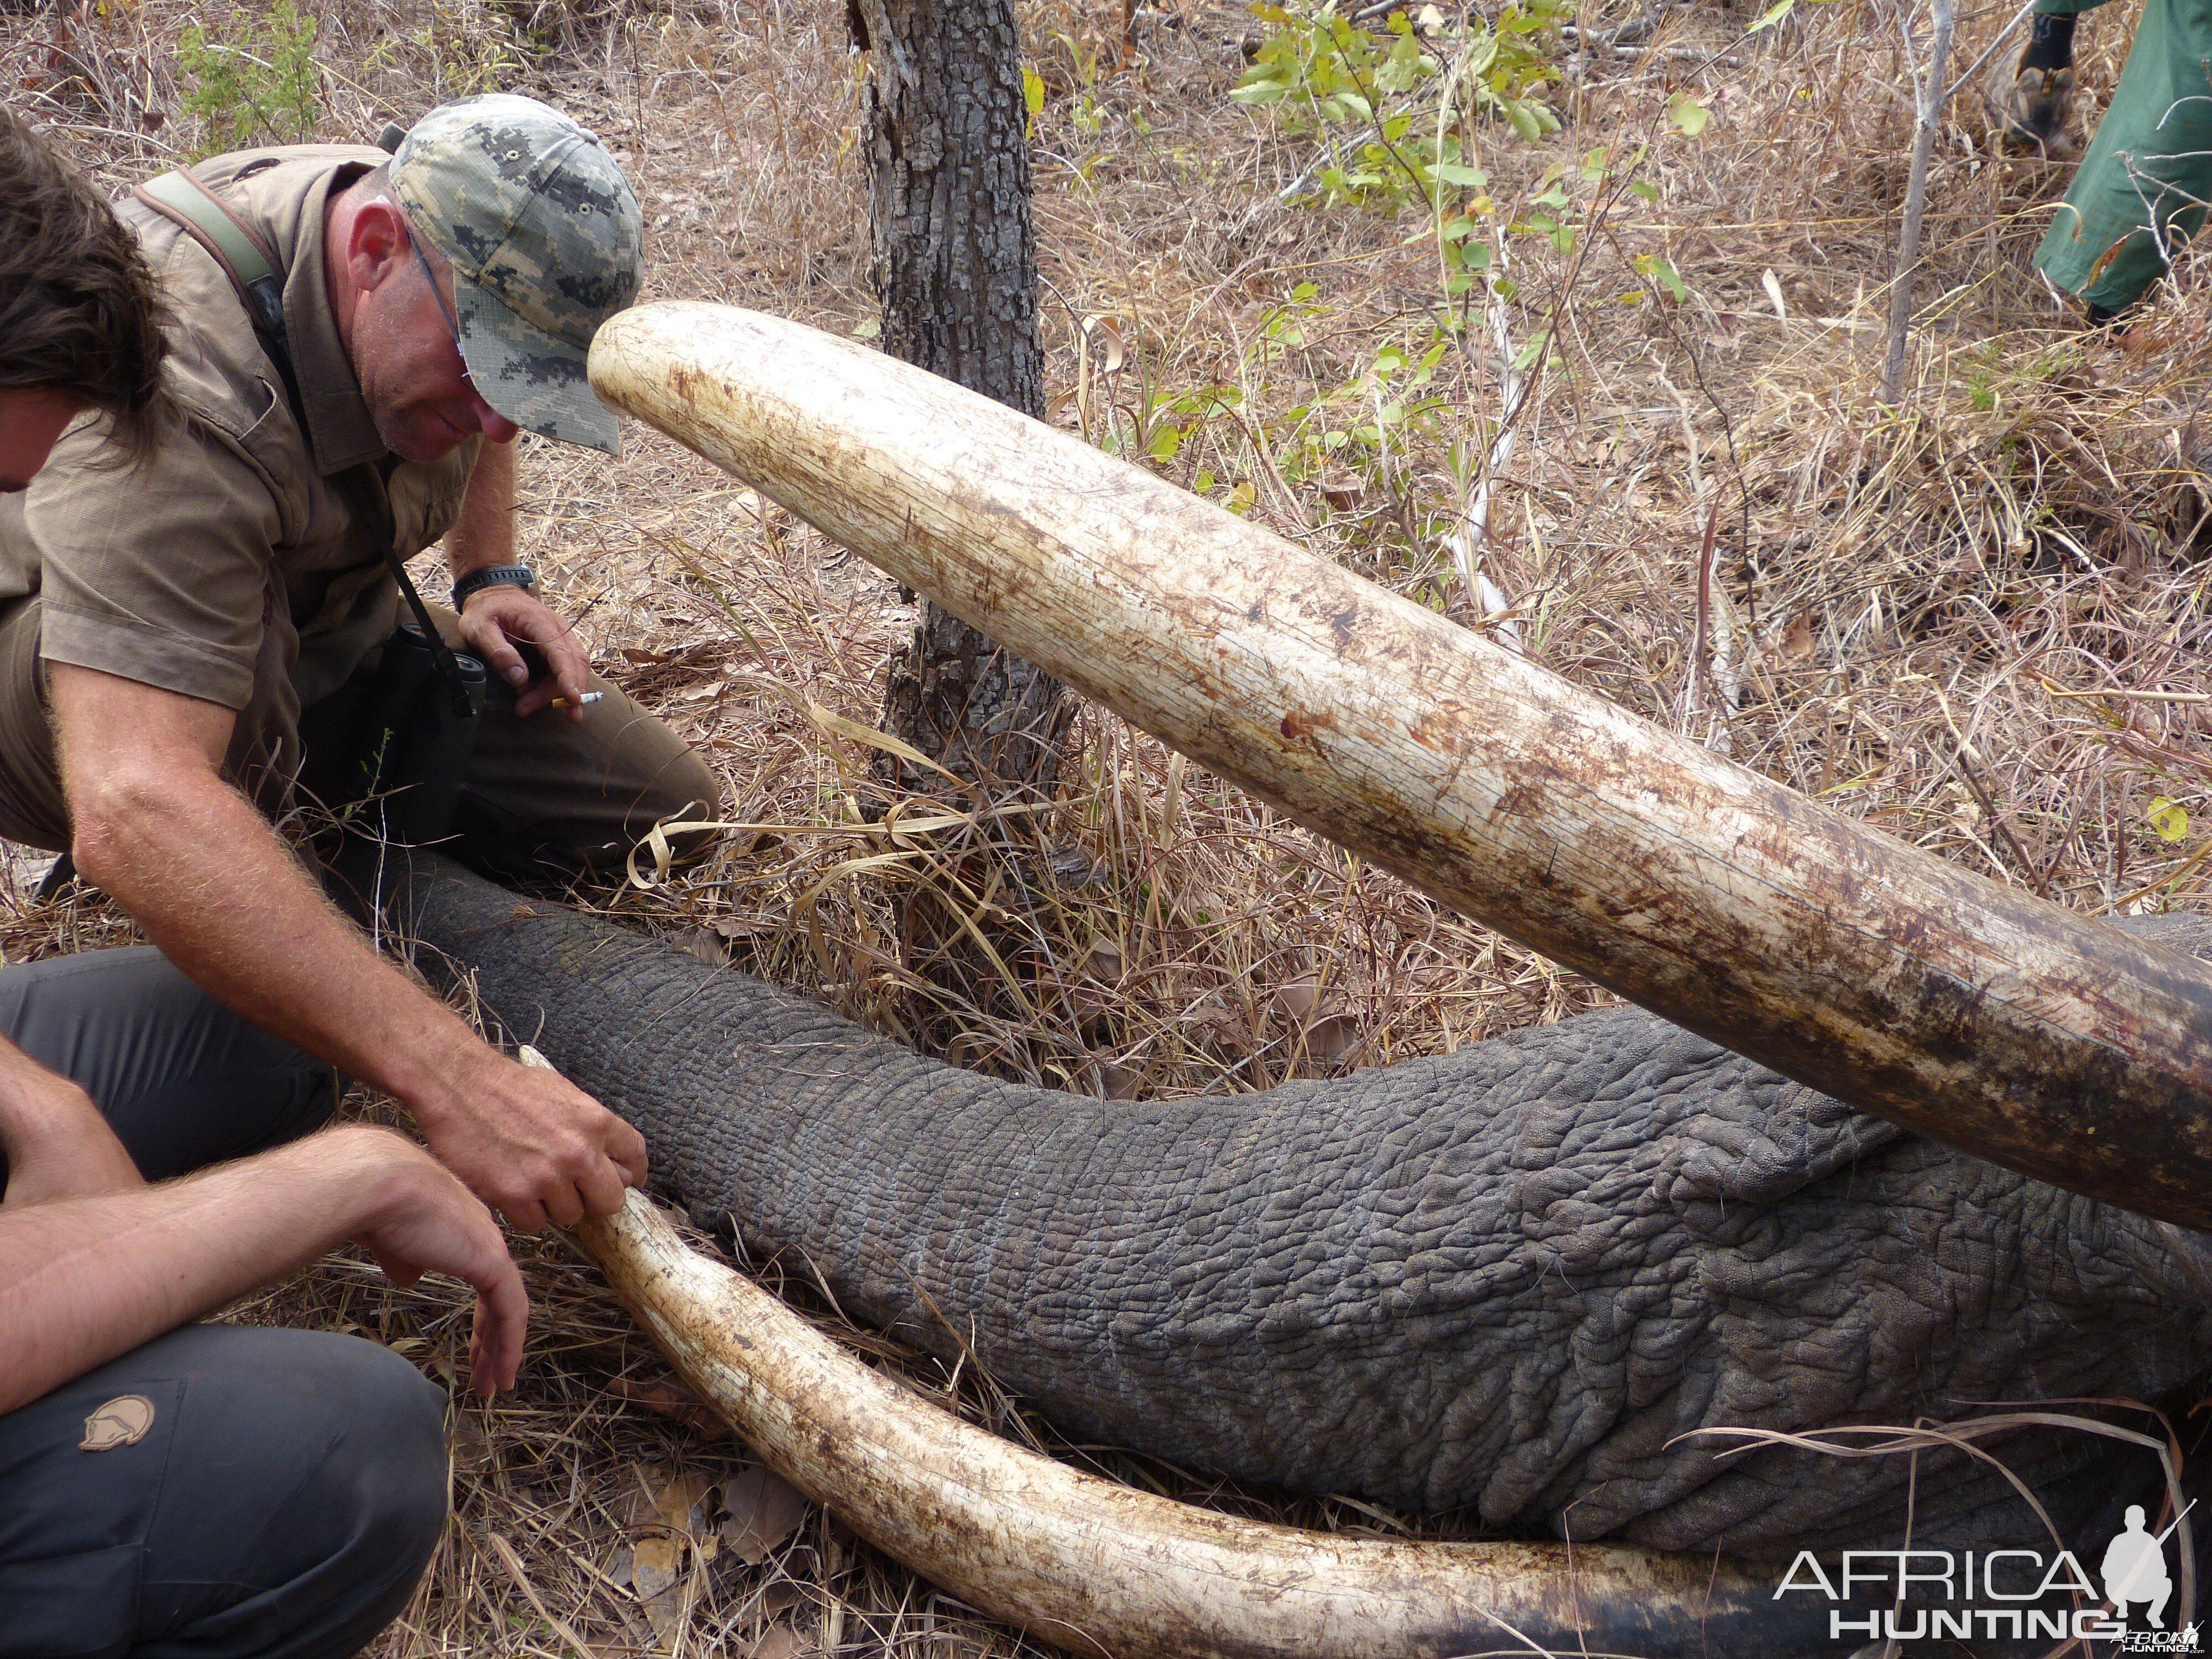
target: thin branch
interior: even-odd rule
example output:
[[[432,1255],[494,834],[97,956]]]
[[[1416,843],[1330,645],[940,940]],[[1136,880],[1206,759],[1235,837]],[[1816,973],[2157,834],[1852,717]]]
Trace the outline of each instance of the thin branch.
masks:
[[[1891,296],[1888,343],[1881,380],[1881,402],[1894,407],[1902,386],[1925,203],[1928,170],[1942,107],[1942,92],[1954,24],[1954,0],[1931,0],[1934,26],[1926,73],[1913,63],[1908,17],[1901,10],[1897,18],[1914,82],[1916,129],[1904,216]]]

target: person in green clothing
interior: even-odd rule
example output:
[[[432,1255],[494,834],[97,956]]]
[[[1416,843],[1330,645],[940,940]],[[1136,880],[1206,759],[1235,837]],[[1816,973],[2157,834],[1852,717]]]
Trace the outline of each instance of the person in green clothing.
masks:
[[[2091,325],[2107,324],[2166,272],[2174,251],[2202,225],[2212,191],[2212,0],[2148,0],[2114,95],[2033,263],[2055,284],[2084,301]],[[1997,110],[2008,143],[2051,154],[2064,148],[2074,84],[2073,39],[2077,15],[2106,0],[2037,0],[2031,40]]]

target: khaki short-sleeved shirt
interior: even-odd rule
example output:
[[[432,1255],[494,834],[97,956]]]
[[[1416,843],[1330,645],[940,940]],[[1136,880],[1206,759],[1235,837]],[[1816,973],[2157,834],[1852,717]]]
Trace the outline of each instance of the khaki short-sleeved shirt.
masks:
[[[194,238],[135,200],[120,206],[176,310],[167,377],[188,421],[137,471],[103,466],[103,422],[88,419],[71,427],[27,493],[0,499],[0,623],[37,599],[40,658],[95,669],[237,709],[267,709],[263,762],[296,766],[297,712],[335,690],[395,626],[398,598],[366,514],[376,491],[388,496],[398,552],[408,557],[441,538],[456,520],[480,440],[431,465],[398,461],[380,440],[330,313],[325,277],[324,210],[330,193],[386,159],[374,149],[319,146],[260,149],[218,157],[194,169],[257,231],[283,267],[286,323],[307,422],[304,434],[229,279]]]

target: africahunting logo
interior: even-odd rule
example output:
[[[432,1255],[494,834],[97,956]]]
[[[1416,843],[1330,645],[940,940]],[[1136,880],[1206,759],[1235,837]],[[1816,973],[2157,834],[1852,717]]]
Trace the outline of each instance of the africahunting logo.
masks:
[[[2165,1550],[2182,1517],[2155,1535],[2148,1532],[2144,1509],[2130,1506],[2123,1531],[2112,1538],[2098,1565],[2102,1593],[2070,1549],[2051,1555],[2027,1548],[1958,1553],[1937,1549],[1844,1551],[1832,1572],[1810,1551],[1800,1551],[1774,1593],[1775,1599],[1795,1594],[1819,1595],[1835,1604],[1828,1617],[1832,1640],[1857,1643],[1954,1639],[2097,1641],[2111,1654],[2202,1654],[2198,1625],[2169,1628],[2165,1616],[2176,1586]]]

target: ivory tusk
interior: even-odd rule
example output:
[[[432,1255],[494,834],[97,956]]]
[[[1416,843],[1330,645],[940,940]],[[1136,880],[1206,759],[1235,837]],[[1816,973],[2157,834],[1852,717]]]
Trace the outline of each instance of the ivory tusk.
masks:
[[[1008,1444],[867,1368],[742,1275],[687,1248],[653,1203],[635,1191],[615,1216],[586,1218],[575,1231],[619,1296],[693,1389],[725,1416],[764,1462],[869,1541],[973,1607],[1086,1659],[1454,1659],[1558,1652],[1655,1659],[1682,1653],[1761,1659],[1818,1644],[1814,1618],[1732,1566],[1617,1546],[1400,1542],[1342,1537],[1245,1521],[1135,1491]]]
[[[663,302],[623,313],[601,329],[590,352],[592,381],[608,401],[656,425],[1009,647],[1341,844],[1665,1017],[1810,1085],[1993,1162],[2161,1219],[2212,1227],[2212,970],[2191,959],[1958,869],[1732,763],[1215,506],[950,382],[808,327],[732,307]]]

